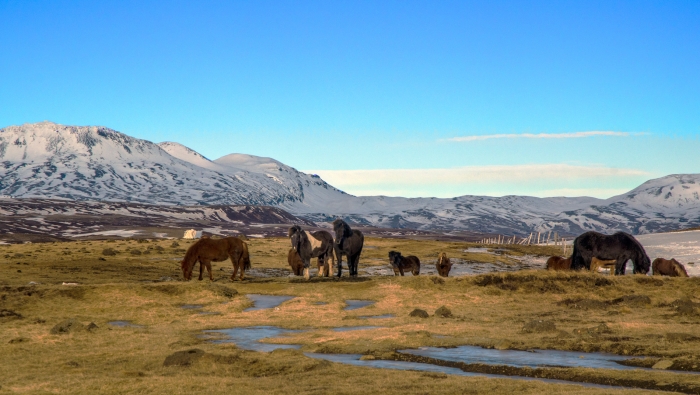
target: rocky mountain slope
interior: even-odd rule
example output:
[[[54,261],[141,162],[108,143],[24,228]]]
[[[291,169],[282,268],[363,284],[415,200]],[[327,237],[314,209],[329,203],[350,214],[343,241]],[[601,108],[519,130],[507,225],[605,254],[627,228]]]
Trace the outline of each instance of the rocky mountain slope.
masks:
[[[79,127],[43,122],[0,129],[0,194],[16,197],[51,198],[92,201],[117,201],[169,205],[257,205],[274,206],[319,223],[327,222],[339,216],[363,225],[390,228],[408,228],[450,231],[461,230],[489,233],[514,234],[553,230],[572,235],[588,230],[607,232],[622,230],[637,234],[700,226],[700,174],[673,175],[649,181],[625,194],[604,200],[587,197],[565,198],[539,198],[523,196],[488,197],[467,195],[448,199],[387,197],[383,196],[357,197],[338,190],[315,175],[306,174],[273,159],[241,154],[231,154],[212,161],[179,143],[167,142],[156,144],[103,127]]]

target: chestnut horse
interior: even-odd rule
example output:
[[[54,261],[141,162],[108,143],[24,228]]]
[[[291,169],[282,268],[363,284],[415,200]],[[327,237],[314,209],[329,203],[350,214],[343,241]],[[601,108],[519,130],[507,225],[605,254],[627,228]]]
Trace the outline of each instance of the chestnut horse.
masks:
[[[438,259],[436,263],[436,268],[439,275],[443,277],[448,277],[448,275],[451,269],[452,265],[449,258],[447,256],[444,252],[440,254]]]
[[[656,258],[652,263],[652,267],[653,275],[662,275],[674,277],[689,277],[685,267],[673,258],[671,260],[667,260],[663,258]]]
[[[415,256],[411,256],[403,257],[400,252],[394,251],[390,251],[388,255],[389,255],[389,259],[395,274],[395,276],[399,275],[404,276],[404,270],[410,270],[413,275],[415,276],[419,275],[420,269],[420,263],[419,259]]]
[[[595,257],[592,257],[591,260],[590,272],[598,272],[598,268],[603,268],[610,269],[610,274],[615,276],[615,270],[616,260],[601,260]]]
[[[234,269],[231,280],[234,281],[238,270],[240,269],[240,280],[243,280],[245,270],[251,267],[247,244],[235,237],[229,237],[221,239],[202,238],[189,247],[181,263],[184,278],[189,281],[191,279],[194,266],[198,260],[200,263],[200,271],[199,280],[201,281],[203,277],[203,268],[206,267],[211,281],[213,281],[211,262],[220,262],[230,258]]]
[[[297,276],[301,276],[303,272],[303,262],[301,258],[297,252],[294,248],[290,248],[288,255],[288,264],[291,266],[293,274]]]
[[[569,270],[571,269],[571,257],[567,258],[564,258],[560,256],[552,256],[546,261],[546,266],[547,270],[552,270],[556,271]]]

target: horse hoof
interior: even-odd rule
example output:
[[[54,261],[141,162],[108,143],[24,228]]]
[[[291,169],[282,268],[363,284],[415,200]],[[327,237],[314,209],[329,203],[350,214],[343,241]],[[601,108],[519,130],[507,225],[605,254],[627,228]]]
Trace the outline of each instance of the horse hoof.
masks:
[[[304,270],[304,278],[307,280],[311,279],[310,278],[309,270],[310,269],[306,268]]]

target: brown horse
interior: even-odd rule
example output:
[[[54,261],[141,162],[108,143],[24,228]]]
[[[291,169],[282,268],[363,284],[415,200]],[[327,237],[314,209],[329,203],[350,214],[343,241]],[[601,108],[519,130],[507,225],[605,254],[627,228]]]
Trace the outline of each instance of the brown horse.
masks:
[[[547,270],[561,271],[566,270],[571,270],[571,257],[567,258],[564,258],[560,256],[552,256],[547,260],[546,264]]]
[[[448,275],[451,269],[452,265],[449,258],[447,256],[444,252],[440,254],[438,259],[436,263],[436,268],[439,275],[443,277],[448,277]]]
[[[304,265],[302,260],[298,252],[293,248],[291,248],[288,253],[288,263],[292,269],[292,272],[297,276],[302,276],[303,274]],[[324,276],[328,277],[330,275],[330,268],[333,267],[326,262],[325,263],[323,257],[318,257],[317,259],[319,274],[319,276]]]
[[[404,270],[410,270],[413,275],[415,276],[419,275],[420,269],[420,263],[419,259],[415,256],[411,256],[403,257],[400,252],[394,251],[389,251],[389,259],[395,274],[395,276],[399,275],[404,276]]]
[[[240,280],[243,280],[245,270],[250,269],[251,265],[247,245],[239,239],[234,237],[228,237],[221,239],[202,238],[189,247],[181,263],[184,278],[189,281],[191,279],[194,266],[198,260],[200,263],[200,271],[199,280],[203,280],[203,268],[206,267],[211,281],[213,281],[211,262],[220,262],[230,258],[234,269],[231,279],[233,282],[239,269],[240,269]]]
[[[598,272],[598,269],[601,268],[610,269],[610,274],[614,276],[615,272],[616,260],[602,260],[592,256],[591,261],[590,272]]]
[[[288,255],[288,263],[291,267],[293,273],[297,276],[301,276],[303,272],[304,267],[303,266],[303,262],[301,258],[297,252],[294,248],[290,248]]]
[[[663,258],[656,258],[652,263],[652,267],[653,275],[662,275],[674,277],[689,277],[685,267],[673,258],[671,260],[667,260]]]

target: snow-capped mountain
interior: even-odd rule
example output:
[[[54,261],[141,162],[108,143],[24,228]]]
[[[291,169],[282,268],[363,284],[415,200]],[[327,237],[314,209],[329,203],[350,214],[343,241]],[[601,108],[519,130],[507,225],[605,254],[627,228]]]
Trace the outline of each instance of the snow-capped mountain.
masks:
[[[587,197],[567,198],[562,197],[540,198],[521,196],[488,197],[482,196],[462,196],[449,199],[432,198],[358,197],[347,194],[331,186],[315,175],[306,174],[273,159],[241,154],[231,154],[212,161],[179,143],[167,142],[157,144],[134,138],[104,127],[76,127],[44,122],[0,129],[0,196],[120,201],[156,204],[189,205],[241,204],[274,206],[319,223],[326,222],[340,216],[360,224],[391,228],[466,230],[485,233],[526,234],[535,231],[555,230],[563,234],[577,234],[586,230],[609,232],[621,230],[637,234],[700,226],[700,174],[673,175],[649,181],[625,194],[605,200]]]

